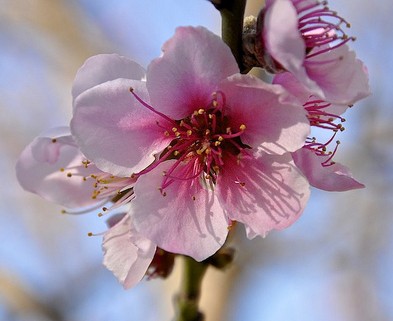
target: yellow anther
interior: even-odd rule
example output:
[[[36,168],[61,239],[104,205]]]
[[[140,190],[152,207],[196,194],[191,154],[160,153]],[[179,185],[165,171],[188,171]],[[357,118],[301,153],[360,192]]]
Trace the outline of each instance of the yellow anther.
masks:
[[[90,232],[87,234],[89,237],[93,236],[93,234],[94,233]]]
[[[164,134],[165,136],[169,136],[171,134],[167,131],[165,131]]]
[[[206,129],[205,134],[205,135],[209,135],[211,131],[208,129]]]
[[[239,128],[242,132],[243,131],[246,129],[246,125],[245,124],[241,124]]]
[[[218,139],[219,142],[221,142],[225,139],[221,136],[219,136]]]
[[[192,134],[192,130],[187,130],[187,136],[191,136]]]
[[[213,100],[212,103],[213,107],[217,107],[218,106],[218,102],[215,100]]]
[[[61,210],[61,214],[66,214],[67,213],[66,210],[62,209],[64,210]]]
[[[174,156],[178,156],[179,155],[179,151],[174,151]]]
[[[222,143],[219,141],[215,141],[214,145],[217,146],[218,146]]]
[[[208,147],[205,151],[206,154],[210,154],[211,153],[211,149],[209,148]]]
[[[202,115],[203,114],[205,113],[205,110],[202,108],[198,110],[198,114]]]
[[[173,132],[177,132],[179,130],[175,127],[173,127],[172,130]]]
[[[60,168],[60,172],[64,172],[66,170],[64,168]]]
[[[226,128],[226,133],[229,134],[231,133],[231,128],[229,127]]]
[[[102,213],[98,213],[97,215],[98,217],[102,217],[104,215]]]

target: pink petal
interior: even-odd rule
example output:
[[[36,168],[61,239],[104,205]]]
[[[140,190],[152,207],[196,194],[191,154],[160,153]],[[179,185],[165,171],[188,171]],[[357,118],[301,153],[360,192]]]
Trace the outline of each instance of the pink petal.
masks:
[[[312,186],[316,187],[316,188],[328,191],[344,191],[362,188],[366,187],[354,179],[348,168],[338,163],[330,166],[322,166],[322,164],[329,156],[324,157],[318,156],[312,151],[306,148],[303,148],[292,154],[295,163],[307,178]]]
[[[47,200],[69,208],[76,208],[95,204],[97,201],[92,199],[93,187],[90,183],[83,181],[82,177],[98,172],[98,170],[92,163],[87,169],[81,162],[86,159],[80,152],[73,140],[68,127],[59,127],[46,132],[36,138],[24,149],[19,158],[16,165],[16,175],[21,186],[26,190],[36,194]],[[66,168],[70,167],[74,168],[65,172],[60,171],[61,168]],[[72,173],[72,177],[67,177],[67,173]]]
[[[309,122],[304,109],[300,104],[295,105],[282,102],[286,99],[287,94],[282,87],[268,84],[252,76],[240,75],[236,75],[229,78],[220,85],[220,90],[224,92],[228,108],[227,114],[229,118],[229,123],[233,131],[237,131],[242,124],[247,127],[241,137],[242,142],[254,148],[258,147],[269,153],[281,154],[301,148],[310,130]]]
[[[142,80],[145,76],[145,70],[137,63],[125,57],[115,54],[101,54],[88,58],[82,67],[78,71],[75,78],[72,89],[72,95],[74,100],[79,95],[86,90],[102,83],[120,78],[139,80]]]
[[[126,217],[107,231],[104,236],[103,242],[104,258],[103,263],[107,269],[113,273],[125,289],[129,289],[138,283],[144,276],[155,254],[156,247],[152,242],[138,234],[133,227],[130,218],[127,214]]]
[[[266,48],[270,55],[286,69],[290,71],[299,70],[301,69],[305,56],[305,44],[298,29],[298,19],[297,12],[291,0],[277,0],[275,1],[270,1],[269,5],[266,8],[264,19],[264,31],[263,38]]]
[[[353,51],[350,51],[348,45],[343,45],[339,47],[322,54],[317,55],[305,61],[305,66],[309,78],[313,79],[323,91],[326,101],[337,104],[343,104],[350,105],[370,95],[370,91],[367,71],[363,63],[358,59]],[[319,48],[315,50],[321,50]]]
[[[313,93],[309,91],[296,79],[294,75],[288,72],[285,72],[280,74],[275,75],[273,80],[273,84],[278,84],[282,86],[296,99],[297,103],[304,105],[309,100],[317,99],[317,97],[313,97]],[[340,115],[344,113],[347,109],[349,105],[337,104],[332,104],[329,106],[324,108],[324,112],[336,115]]]
[[[159,189],[164,178],[163,172],[168,170],[176,161],[166,161],[152,171],[140,177],[134,189],[135,197],[132,206],[134,217],[134,224],[139,232],[156,243],[158,247],[170,252],[188,255],[198,261],[202,261],[216,252],[225,241],[228,231],[228,222],[213,191],[206,189],[200,184],[198,179],[185,179],[187,175],[179,179],[175,179],[172,184],[165,188],[166,197],[162,195]],[[181,163],[179,167],[185,166]]]
[[[149,65],[147,75],[147,85],[151,99],[152,105],[161,112],[175,119],[181,119],[191,114],[194,110],[206,106],[211,100],[211,94],[216,88],[218,82],[230,75],[239,72],[236,62],[229,48],[219,37],[202,27],[181,27],[176,29],[175,35],[168,41],[164,44],[162,57],[156,59]]]
[[[157,123],[165,121],[138,102],[128,89],[133,87],[138,96],[145,101],[149,101],[144,82],[122,79],[117,79],[94,87],[80,95],[75,101],[74,115],[71,124],[71,129],[82,152],[102,170],[117,176],[128,176],[143,169],[154,161],[154,155],[170,143],[164,137],[163,130]]]
[[[230,219],[244,223],[247,227],[248,235],[251,238],[257,235],[265,236],[271,230],[276,229],[281,230],[291,225],[299,218],[303,211],[310,195],[309,184],[302,174],[295,167],[290,154],[279,156],[264,154],[258,158],[242,158],[239,165],[233,160],[225,160],[225,165],[217,181],[217,191],[221,204],[225,209]]]

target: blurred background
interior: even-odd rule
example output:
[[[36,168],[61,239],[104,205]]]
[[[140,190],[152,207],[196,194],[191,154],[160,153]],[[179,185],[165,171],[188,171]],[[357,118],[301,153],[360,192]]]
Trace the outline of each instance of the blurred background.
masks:
[[[100,232],[106,229],[104,220],[94,215],[71,216],[61,215],[60,208],[22,190],[15,180],[14,165],[20,152],[34,137],[47,128],[68,124],[71,116],[71,87],[74,75],[85,59],[94,54],[116,52],[134,59],[146,67],[150,60],[159,55],[162,43],[172,35],[177,25],[202,25],[220,34],[220,15],[207,0],[113,0],[0,0],[0,170],[3,182],[0,187],[0,321],[145,321],[170,320],[173,314],[172,297],[179,287],[179,263],[170,279],[146,281],[125,292],[113,276],[102,266],[101,237],[87,237],[88,232]],[[285,231],[272,233],[265,239],[246,240],[242,228],[236,236],[237,257],[231,268],[225,272],[209,270],[203,285],[202,309],[207,313],[207,321],[344,321],[393,320],[393,221],[392,217],[393,189],[393,140],[391,83],[393,74],[392,43],[388,31],[393,30],[392,1],[330,0],[330,8],[335,9],[353,25],[348,32],[358,38],[351,46],[368,66],[373,95],[346,112],[346,131],[340,134],[341,145],[336,160],[348,165],[356,177],[368,187],[364,190],[342,193],[321,192],[314,189],[306,211],[297,223]],[[256,15],[263,1],[248,1],[247,13]]]

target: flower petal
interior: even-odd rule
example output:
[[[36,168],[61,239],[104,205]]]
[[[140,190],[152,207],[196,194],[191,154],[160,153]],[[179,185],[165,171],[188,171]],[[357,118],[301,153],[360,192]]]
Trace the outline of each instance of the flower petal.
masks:
[[[304,65],[306,69],[309,78],[313,79],[323,91],[326,101],[331,103],[351,105],[360,100],[370,95],[370,91],[368,79],[368,74],[366,68],[361,60],[357,59],[355,53],[349,50],[348,45],[343,45],[325,53],[317,55],[306,60]],[[316,50],[322,50],[319,48]]]
[[[109,229],[105,234],[103,240],[104,259],[103,262],[106,268],[112,272],[125,289],[129,289],[138,283],[144,276],[155,254],[156,246],[149,240],[139,235],[132,226],[129,215],[126,215],[121,221]]]
[[[145,83],[126,79],[118,79],[94,87],[86,91],[76,99],[74,114],[71,124],[71,129],[82,152],[102,170],[117,176],[128,176],[143,169],[154,161],[154,155],[170,143],[164,138],[163,129],[156,123],[167,121],[160,118],[156,114],[145,107],[133,97],[129,90],[131,86],[142,100],[148,102],[148,95],[145,87]]]
[[[99,171],[92,163],[87,169],[82,163],[85,158],[76,145],[73,140],[68,127],[59,127],[48,131],[35,138],[22,152],[16,164],[16,172],[17,178],[21,186],[26,190],[36,194],[47,200],[69,208],[76,208],[95,204],[97,201],[92,198],[93,188],[92,184],[85,182],[82,178]],[[73,168],[64,172],[60,170],[62,168]],[[69,178],[67,174],[73,174]]]
[[[364,188],[365,186],[354,179],[348,168],[338,163],[328,166],[322,166],[322,164],[329,156],[324,157],[322,156],[317,156],[313,151],[306,148],[303,148],[292,154],[295,163],[307,178],[312,186],[322,190],[331,191],[346,191],[355,189]]]
[[[230,125],[233,131],[237,131],[242,124],[247,127],[241,137],[242,142],[254,148],[259,147],[266,152],[276,154],[282,154],[289,151],[294,151],[302,147],[307,136],[310,130],[309,122],[304,109],[301,105],[297,105],[285,103],[287,93],[279,86],[268,84],[252,76],[240,75],[235,75],[222,82],[219,88],[224,93],[228,110],[226,113],[229,118]]]
[[[307,101],[315,99],[317,97],[313,97],[313,93],[309,91],[296,79],[294,75],[288,72],[284,72],[276,75],[273,79],[273,84],[278,84],[282,86],[295,98],[297,103],[304,105]],[[324,112],[329,113],[333,115],[337,115],[337,116],[342,114],[347,110],[349,106],[344,104],[331,104],[328,106],[324,107]]]
[[[145,70],[137,63],[125,57],[115,54],[101,54],[88,58],[82,67],[78,71],[75,78],[72,89],[72,95],[74,100],[79,95],[86,90],[102,83],[120,78],[139,80],[142,80],[145,76]]]
[[[165,161],[152,171],[139,177],[134,189],[135,197],[132,204],[134,224],[139,232],[156,243],[158,247],[170,252],[188,255],[198,261],[202,261],[216,252],[225,241],[228,231],[228,222],[218,201],[213,191],[203,188],[197,179],[186,179],[187,174],[183,177],[176,179],[164,190],[166,194],[161,194],[160,189],[164,178],[163,172],[169,170],[176,161]],[[184,164],[178,164],[179,168],[183,169]]]
[[[265,236],[269,230],[286,228],[296,221],[302,213],[310,195],[309,184],[302,174],[295,167],[290,154],[279,156],[264,154],[258,158],[244,157],[238,165],[235,160],[225,160],[225,165],[217,181],[217,191],[221,204],[226,210],[230,219],[244,223],[248,229],[248,236],[251,238],[257,235]]]
[[[211,100],[211,94],[216,88],[218,82],[230,75],[239,72],[237,64],[228,46],[216,35],[202,27],[181,27],[176,29],[175,35],[163,45],[163,55],[155,60],[149,65],[147,75],[147,86],[150,96],[152,104],[156,109],[174,119],[181,119],[191,114],[197,108],[205,107]]]
[[[298,19],[297,12],[291,0],[277,0],[275,1],[271,1],[266,7],[264,19],[264,31],[263,36],[265,45],[270,55],[286,69],[290,71],[299,70],[301,69],[305,56],[305,44],[298,29]]]

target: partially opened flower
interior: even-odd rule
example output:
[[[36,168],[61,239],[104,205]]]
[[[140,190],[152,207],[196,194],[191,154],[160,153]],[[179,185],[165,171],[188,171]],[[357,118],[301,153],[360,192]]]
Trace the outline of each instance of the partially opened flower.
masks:
[[[106,215],[123,205],[127,204],[133,199],[133,187],[136,179],[116,177],[102,171],[84,157],[70,134],[69,127],[58,127],[47,131],[36,138],[26,147],[17,161],[16,170],[18,180],[23,188],[40,196],[47,200],[66,207],[65,213],[80,214],[101,208]],[[173,263],[173,259],[173,255],[158,248],[149,240],[139,235],[133,227],[129,215],[121,214],[115,214],[108,219],[109,230],[105,232],[103,241],[104,257],[104,265],[115,275],[125,288],[130,288],[138,282],[146,275],[150,277],[160,276],[165,277],[170,273]],[[106,208],[106,203],[113,203]],[[164,261],[163,257],[172,259]]]
[[[261,50],[260,61],[263,66],[270,71],[276,73],[282,72],[290,73],[310,92],[332,103],[345,104],[352,104],[356,101],[369,95],[368,77],[366,69],[361,61],[357,59],[354,52],[350,51],[346,43],[354,38],[346,35],[343,26],[349,27],[349,23],[327,7],[327,1],[307,0],[267,0],[265,8],[261,12],[258,18],[258,31]]]
[[[309,132],[309,123],[305,111],[301,106],[284,102],[286,93],[281,86],[267,84],[255,78],[238,74],[238,67],[228,47],[216,36],[205,28],[178,28],[174,36],[163,47],[163,55],[149,65],[146,82],[121,78],[108,81],[85,90],[75,99],[74,114],[71,124],[72,131],[84,155],[102,170],[116,176],[136,178],[131,215],[136,231],[166,251],[189,255],[200,261],[214,254],[224,243],[233,220],[246,224],[249,237],[264,235],[272,229],[282,229],[293,223],[302,212],[309,197],[308,182],[295,166],[290,153],[302,147]],[[78,74],[89,73],[87,67]]]
[[[292,75],[288,74],[282,74],[274,77],[274,83],[278,83],[285,86],[293,96],[291,98],[302,104],[306,112],[312,128],[325,131],[326,141],[322,142],[315,137],[308,137],[303,148],[292,153],[295,163],[307,178],[312,186],[323,190],[332,191],[342,191],[363,188],[364,185],[355,180],[348,168],[334,161],[333,159],[341,142],[336,138],[337,134],[346,128],[342,125],[346,120],[342,116],[349,106],[333,104],[327,102],[315,96],[298,83]]]

